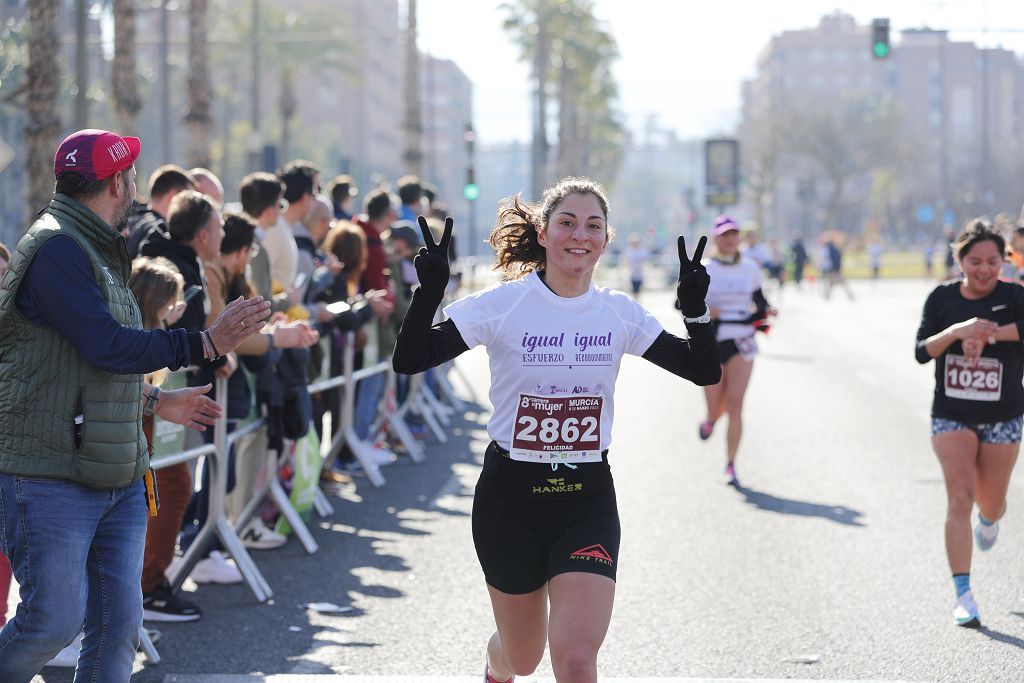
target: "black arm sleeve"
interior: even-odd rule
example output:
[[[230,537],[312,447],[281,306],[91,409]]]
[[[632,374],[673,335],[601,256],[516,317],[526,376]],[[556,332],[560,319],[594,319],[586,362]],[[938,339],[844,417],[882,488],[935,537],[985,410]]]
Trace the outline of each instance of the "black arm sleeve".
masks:
[[[678,376],[691,381],[700,386],[714,385],[720,381],[722,372],[720,358],[719,346],[714,333],[714,326],[710,324],[691,323],[686,325],[691,337],[688,341],[663,330],[642,357],[664,369]]]
[[[449,320],[431,326],[440,299],[432,298],[417,289],[414,294],[398,334],[392,359],[395,372],[403,374],[415,374],[436,366],[453,359],[469,349],[454,323]]]
[[[754,316],[755,319],[763,319],[766,315],[770,305],[760,288],[752,293],[752,298],[756,308],[756,312]]]

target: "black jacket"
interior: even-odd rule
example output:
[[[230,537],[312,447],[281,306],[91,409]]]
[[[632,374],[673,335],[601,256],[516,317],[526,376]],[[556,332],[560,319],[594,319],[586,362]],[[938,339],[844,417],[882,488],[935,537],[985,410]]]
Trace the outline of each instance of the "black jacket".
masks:
[[[133,259],[139,256],[142,246],[156,235],[167,236],[168,232],[164,217],[155,211],[142,204],[135,208],[128,221],[129,234],[126,241],[129,255]]]
[[[141,255],[148,257],[163,257],[172,262],[178,269],[184,280],[183,292],[187,295],[190,289],[197,286],[201,288],[200,292],[191,298],[184,314],[172,327],[185,329],[193,332],[205,329],[207,316],[210,309],[207,297],[205,273],[199,257],[190,245],[172,240],[162,236],[154,236],[142,246]]]

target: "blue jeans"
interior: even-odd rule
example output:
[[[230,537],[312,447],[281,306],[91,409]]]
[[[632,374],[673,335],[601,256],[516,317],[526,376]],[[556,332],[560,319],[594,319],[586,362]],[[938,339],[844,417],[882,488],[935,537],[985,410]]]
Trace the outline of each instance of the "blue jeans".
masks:
[[[147,521],[144,487],[142,480],[116,490],[94,490],[66,480],[25,478],[0,472],[0,547],[9,559],[21,592],[17,613],[0,632],[0,682],[26,683],[84,629],[85,635],[74,681],[125,682],[131,677],[142,621],[141,577]]]
[[[378,373],[369,376],[359,381],[354,405],[353,426],[356,435],[363,440],[368,439],[372,424],[377,414],[377,408],[385,390],[386,384],[386,373]]]

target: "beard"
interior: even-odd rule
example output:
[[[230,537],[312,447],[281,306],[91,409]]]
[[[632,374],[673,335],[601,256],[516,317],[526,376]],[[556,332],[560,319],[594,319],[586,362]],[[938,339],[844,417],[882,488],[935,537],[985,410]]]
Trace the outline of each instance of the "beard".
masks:
[[[123,232],[128,225],[128,220],[135,211],[135,207],[139,205],[131,195],[131,188],[127,173],[126,173],[121,185],[124,190],[125,198],[118,210],[111,219],[111,227],[113,227],[115,232]]]
[[[130,217],[134,211],[137,205],[136,199],[129,196],[126,190],[124,202],[119,206],[117,211],[112,218],[111,225],[114,231],[120,233],[124,231],[127,226]]]

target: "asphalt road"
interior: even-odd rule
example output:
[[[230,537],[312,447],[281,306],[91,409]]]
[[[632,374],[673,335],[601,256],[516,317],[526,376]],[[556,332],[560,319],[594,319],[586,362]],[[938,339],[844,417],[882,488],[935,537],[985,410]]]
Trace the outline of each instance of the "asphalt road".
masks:
[[[928,428],[932,370],[915,364],[912,349],[920,310],[931,284],[920,282],[857,283],[852,303],[840,292],[827,303],[818,291],[787,290],[773,300],[782,313],[761,346],[745,408],[745,431],[738,467],[744,488],[724,486],[724,429],[703,444],[696,435],[703,409],[702,391],[638,358],[625,359],[617,388],[614,440],[610,457],[617,484],[623,531],[615,614],[599,663],[602,679],[788,679],[955,681],[1024,681],[1024,591],[1019,580],[1024,561],[1024,480],[1016,476],[1000,541],[991,552],[976,556],[972,581],[986,627],[975,632],[951,625],[952,587],[941,540],[945,503],[940,470],[930,449]],[[214,674],[332,674],[346,676],[403,676],[402,680],[468,681],[481,670],[485,642],[494,625],[470,536],[471,495],[485,443],[487,358],[477,349],[457,361],[481,401],[452,427],[448,444],[429,443],[427,463],[399,462],[386,468],[387,486],[376,490],[363,480],[334,499],[336,514],[313,525],[321,550],[309,557],[295,539],[282,549],[254,553],[276,594],[270,604],[258,604],[245,586],[190,588],[205,617],[193,624],[160,624],[162,665],[152,666],[139,657],[135,682],[215,681]],[[641,297],[672,332],[683,329],[666,291]],[[320,615],[302,607],[318,600],[354,607],[348,615]],[[70,671],[46,669],[40,681],[71,681]],[[552,675],[547,657],[530,683]]]

